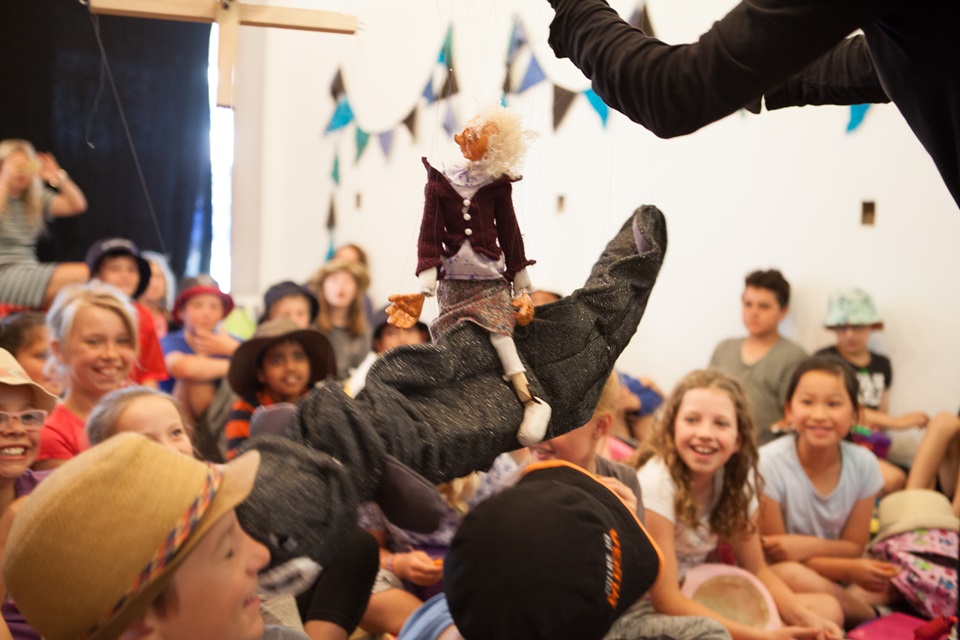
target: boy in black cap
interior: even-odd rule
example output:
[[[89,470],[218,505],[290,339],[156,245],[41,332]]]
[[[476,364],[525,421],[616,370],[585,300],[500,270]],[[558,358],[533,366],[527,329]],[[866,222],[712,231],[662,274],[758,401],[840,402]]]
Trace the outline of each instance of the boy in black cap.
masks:
[[[153,316],[147,308],[136,301],[149,285],[151,274],[150,263],[141,256],[137,246],[129,240],[122,238],[109,238],[97,241],[88,249],[85,260],[91,275],[91,280],[98,280],[116,287],[129,297],[137,313],[139,356],[131,375],[133,382],[156,389],[159,383],[169,378],[162,349],[156,332]]]
[[[257,323],[262,324],[266,321],[282,317],[290,318],[300,329],[306,329],[313,324],[319,311],[319,304],[317,299],[307,288],[290,281],[283,281],[271,286],[264,295],[264,310]]]

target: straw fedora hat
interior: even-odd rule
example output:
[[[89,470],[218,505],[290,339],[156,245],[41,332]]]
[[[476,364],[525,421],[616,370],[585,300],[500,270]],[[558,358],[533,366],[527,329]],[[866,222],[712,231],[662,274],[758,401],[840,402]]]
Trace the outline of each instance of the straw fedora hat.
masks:
[[[251,492],[260,462],[259,452],[251,451],[220,468],[171,451],[139,434],[122,433],[76,456],[43,481],[24,503],[13,524],[3,558],[3,577],[23,616],[47,640],[114,640],[146,611],[167,585],[175,571],[219,518],[241,503]]]
[[[234,392],[243,397],[252,396],[260,387],[257,376],[258,365],[262,355],[266,349],[281,342],[294,341],[302,345],[310,361],[311,371],[308,387],[336,372],[336,360],[332,346],[324,335],[313,329],[301,329],[289,318],[282,317],[266,321],[258,327],[253,337],[239,346],[231,358],[228,374],[228,381]]]
[[[956,531],[960,526],[960,520],[953,511],[950,501],[944,494],[928,489],[905,489],[888,495],[881,500],[878,507],[879,529],[871,545],[891,536],[917,529],[946,529]]]
[[[49,413],[54,410],[58,402],[57,397],[47,391],[28,376],[20,364],[12,354],[4,349],[0,349],[0,384],[15,386],[29,386],[33,396],[33,403],[37,409],[41,409]]]

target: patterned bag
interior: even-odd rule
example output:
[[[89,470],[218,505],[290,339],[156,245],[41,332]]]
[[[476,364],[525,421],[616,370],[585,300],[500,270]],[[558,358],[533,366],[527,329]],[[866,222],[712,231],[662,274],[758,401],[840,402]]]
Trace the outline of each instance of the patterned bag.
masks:
[[[957,530],[943,529],[915,529],[882,539],[871,547],[870,554],[877,559],[889,562],[901,568],[900,573],[891,581],[914,609],[921,615],[929,619],[942,615],[946,616],[953,615],[957,610],[958,599],[957,570],[958,549],[960,545],[960,535]]]

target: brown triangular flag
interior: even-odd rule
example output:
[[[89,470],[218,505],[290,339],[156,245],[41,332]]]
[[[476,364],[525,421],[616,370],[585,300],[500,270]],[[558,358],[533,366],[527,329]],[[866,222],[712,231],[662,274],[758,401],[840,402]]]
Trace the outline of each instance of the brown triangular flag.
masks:
[[[410,113],[404,118],[403,123],[410,133],[413,138],[416,139],[416,120],[417,108],[418,107],[414,106]]]
[[[331,196],[327,219],[326,224],[326,228],[331,230],[335,228],[336,224],[335,203],[334,198]]]
[[[633,20],[631,20],[631,25],[640,29],[650,37],[656,37],[648,9],[648,8],[645,2],[641,10],[634,13]]]
[[[439,94],[438,98],[444,99],[450,97],[458,92],[455,70],[451,61],[451,64],[447,76]]]
[[[345,93],[345,88],[343,82],[341,69],[338,69],[330,87],[330,94],[334,101],[338,101],[340,97]]]
[[[554,84],[553,87],[554,96],[553,105],[553,125],[554,131],[556,131],[569,110],[574,99],[578,94],[567,90]]]

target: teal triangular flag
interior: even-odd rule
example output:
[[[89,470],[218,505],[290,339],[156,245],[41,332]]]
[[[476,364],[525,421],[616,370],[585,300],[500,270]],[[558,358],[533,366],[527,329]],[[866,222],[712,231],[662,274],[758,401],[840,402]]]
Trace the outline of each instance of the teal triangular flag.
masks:
[[[340,184],[340,168],[339,157],[337,154],[334,159],[333,168],[332,167],[331,177],[336,185],[339,186]]]
[[[513,62],[520,49],[528,44],[528,39],[523,26],[519,19],[515,18],[514,24],[509,46],[507,58],[508,64]]]
[[[353,119],[353,114],[352,109],[346,96],[340,99],[325,132],[329,133],[341,129],[350,123]]]
[[[604,127],[606,127],[607,121],[609,114],[609,108],[597,94],[591,89],[587,89],[584,94],[600,117]]]
[[[448,66],[451,57],[452,35],[452,27],[448,27],[446,35],[438,57],[438,63]]]
[[[850,105],[850,115],[846,130],[849,133],[858,128],[862,123],[869,108],[869,104]]]
[[[358,126],[355,137],[357,151],[356,156],[356,161],[359,161],[366,147],[369,140],[369,134],[363,131]]]

